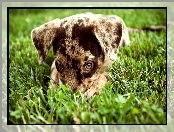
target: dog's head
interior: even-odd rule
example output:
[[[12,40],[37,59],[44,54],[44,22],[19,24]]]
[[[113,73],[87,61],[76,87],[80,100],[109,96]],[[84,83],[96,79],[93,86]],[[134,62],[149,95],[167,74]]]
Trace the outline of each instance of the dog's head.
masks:
[[[82,88],[86,91],[89,89],[94,89],[97,87],[102,87],[107,80],[107,78],[104,73],[105,67],[112,64],[116,59],[118,51],[120,45],[124,45],[129,43],[129,38],[126,27],[122,19],[116,16],[106,16],[98,14],[86,13],[74,15],[63,19],[56,19],[48,22],[32,30],[31,36],[35,46],[38,52],[39,58],[39,63],[41,64],[47,56],[49,50],[53,45],[54,56],[55,54],[55,59],[52,66],[52,69],[56,68],[58,75],[56,74],[61,81],[70,85],[73,91]]]

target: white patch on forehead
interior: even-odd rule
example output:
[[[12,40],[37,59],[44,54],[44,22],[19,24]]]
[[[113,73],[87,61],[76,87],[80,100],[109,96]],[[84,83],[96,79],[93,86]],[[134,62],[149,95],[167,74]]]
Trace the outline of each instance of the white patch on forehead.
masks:
[[[88,56],[88,59],[94,59],[96,57],[92,55],[90,51],[86,51],[85,54],[85,56]]]
[[[73,40],[69,38],[67,38],[66,40],[65,38],[66,48],[66,54],[70,55],[72,58],[75,58],[85,53],[84,48],[81,48],[83,47],[79,45],[79,41],[78,38],[77,38]]]

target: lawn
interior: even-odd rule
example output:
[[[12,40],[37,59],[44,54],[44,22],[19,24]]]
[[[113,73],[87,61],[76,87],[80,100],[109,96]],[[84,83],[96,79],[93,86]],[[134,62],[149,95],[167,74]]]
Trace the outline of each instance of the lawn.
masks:
[[[47,84],[49,80],[50,68],[53,58],[53,53],[52,49],[43,64],[39,65],[38,60],[37,52],[30,38],[30,33],[32,29],[46,22],[55,18],[63,18],[78,13],[89,11],[96,13],[117,15],[121,17],[129,27],[134,27],[138,28],[153,25],[166,25],[166,10],[162,9],[130,9],[132,10],[124,9],[52,9],[9,9],[9,88],[8,95],[9,93],[9,115],[8,123],[13,124],[94,124],[166,124],[166,74],[166,31],[158,32],[149,32],[133,33],[130,35],[131,45],[126,47],[121,47],[118,60],[110,67],[108,67],[110,79],[110,83],[105,85],[101,94],[93,97],[88,102],[81,92],[73,93],[68,86],[61,84],[58,89],[48,89]]]

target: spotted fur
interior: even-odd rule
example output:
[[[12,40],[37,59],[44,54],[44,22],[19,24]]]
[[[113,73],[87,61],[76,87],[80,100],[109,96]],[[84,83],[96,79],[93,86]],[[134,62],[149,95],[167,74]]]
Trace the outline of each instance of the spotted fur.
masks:
[[[78,14],[61,19],[56,19],[48,22],[32,30],[31,37],[36,48],[38,52],[39,60],[40,65],[45,59],[51,46],[53,46],[53,49],[55,58],[51,67],[51,83],[55,86],[53,87],[58,87],[59,81],[60,79],[64,84],[68,84],[74,92],[80,89],[84,92],[88,99],[89,98],[100,91],[99,89],[107,82],[107,75],[105,71],[106,67],[116,61],[118,51],[120,45],[126,45],[130,43],[129,37],[126,26],[122,19],[117,16],[109,16],[98,14],[88,13],[84,13]]]

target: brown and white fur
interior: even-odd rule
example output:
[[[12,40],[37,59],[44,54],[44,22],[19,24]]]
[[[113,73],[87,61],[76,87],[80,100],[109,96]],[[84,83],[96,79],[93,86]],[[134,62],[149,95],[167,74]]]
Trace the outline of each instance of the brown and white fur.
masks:
[[[117,58],[117,54],[119,51],[119,47],[123,45],[130,45],[129,32],[136,32],[140,29],[135,29],[127,28],[124,22],[120,17],[113,15],[107,15],[95,14],[88,12],[67,17],[63,19],[55,19],[33,29],[31,33],[31,37],[36,48],[38,52],[39,58],[39,64],[41,64],[45,59],[51,46],[53,46],[53,49],[55,58],[52,63],[50,76],[51,80],[51,84],[56,88],[57,88],[60,80],[64,84],[68,84],[75,93],[78,90],[82,90],[88,99],[95,94],[98,94],[101,90],[102,86],[108,81],[106,67],[113,64]]]

